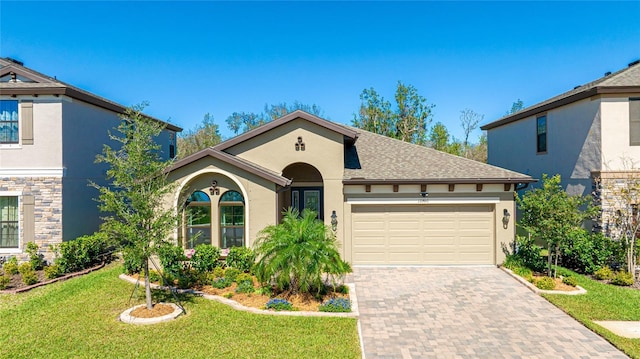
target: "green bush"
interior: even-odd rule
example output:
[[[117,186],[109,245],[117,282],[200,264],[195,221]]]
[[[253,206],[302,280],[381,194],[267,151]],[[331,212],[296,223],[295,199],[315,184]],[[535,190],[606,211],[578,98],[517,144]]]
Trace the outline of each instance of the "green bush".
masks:
[[[543,290],[551,290],[555,289],[556,284],[554,279],[549,277],[543,277],[541,278],[535,282],[535,286],[540,289]]]
[[[191,258],[192,265],[194,269],[200,272],[207,272],[212,271],[215,267],[219,266],[220,249],[211,245],[205,244],[200,244],[195,247],[195,251]]]
[[[226,258],[226,263],[227,267],[231,267],[236,268],[243,272],[247,273],[250,272],[255,262],[255,254],[252,249],[245,247],[231,247]]]
[[[606,265],[612,258],[616,244],[612,240],[600,233],[590,233],[582,227],[571,232],[566,239],[561,243],[562,261],[563,266],[582,273],[591,274]]]
[[[228,287],[231,286],[232,283],[233,282],[226,278],[216,278],[211,282],[211,286],[218,289],[223,289]]]
[[[252,282],[249,282],[245,281],[240,283],[239,283],[235,291],[237,293],[252,293],[256,290],[255,289]]]
[[[193,287],[197,282],[198,279],[197,272],[193,270],[184,270],[177,278],[177,287],[181,289],[185,289]]]
[[[350,300],[343,298],[332,298],[322,303],[318,308],[320,312],[351,312],[351,304]]]
[[[309,293],[314,290],[320,291],[324,286],[325,273],[329,275],[329,279],[336,283],[338,278],[351,271],[349,264],[343,261],[339,254],[335,236],[329,227],[317,218],[317,213],[305,209],[300,216],[298,211],[290,208],[284,215],[280,224],[268,226],[260,232],[255,249],[256,255],[260,258],[253,269],[260,283],[274,283],[279,291],[289,287],[293,293]]]
[[[143,268],[143,262],[140,258],[140,256],[136,253],[134,248],[130,247],[122,250],[124,264],[123,265],[123,269],[126,274],[142,273]]]
[[[33,269],[35,270],[39,270],[43,268],[43,256],[37,252],[39,248],[38,245],[34,242],[27,242],[25,252],[28,254],[30,263],[31,263]]]
[[[51,264],[51,265],[44,267],[44,272],[46,280],[47,279],[51,279],[59,277],[62,275],[59,266],[56,264]]]
[[[541,254],[542,249],[543,248],[535,244],[535,240],[533,237],[525,236],[516,236],[516,249],[515,256],[517,260],[521,261],[522,265],[536,272],[543,272],[546,266],[545,259]]]
[[[30,262],[22,262],[18,267],[18,271],[21,275],[22,274],[33,271],[33,268]]]
[[[251,283],[249,284],[253,285],[253,278],[250,274],[246,273],[241,273],[237,275],[235,279],[235,282],[239,285],[246,282],[247,283]]]
[[[18,262],[16,257],[11,257],[4,263],[3,268],[5,274],[12,275],[18,274]]]
[[[522,267],[524,266],[523,262],[517,255],[506,252],[505,260],[502,264],[502,266],[513,271],[515,268]]]
[[[179,277],[183,270],[183,262],[187,260],[187,258],[184,253],[184,251],[181,247],[165,242],[159,247],[158,252],[158,256],[160,260],[161,265],[163,269],[163,273],[172,277]]]
[[[523,278],[528,281],[532,281],[531,280],[533,277],[533,273],[531,269],[524,267],[517,267],[513,269],[513,272],[517,275]]]
[[[608,266],[604,266],[596,271],[594,274],[594,277],[599,280],[608,280],[613,278],[615,274]]]
[[[574,287],[576,287],[578,283],[577,279],[575,277],[571,276],[565,276],[562,278],[562,282],[567,285]]]
[[[234,268],[227,268],[224,273],[225,274],[225,278],[232,282],[234,282],[236,281],[236,277],[240,274],[240,271],[238,269]]]
[[[31,270],[31,264],[28,262],[23,264],[28,264],[29,266],[24,268],[29,268],[29,270],[27,270],[21,271],[22,282],[26,285],[30,285],[34,284],[38,282],[38,277],[36,273],[32,268]]]
[[[9,275],[5,274],[1,276],[0,277],[0,290],[2,290],[6,289],[10,282],[11,278]]]
[[[336,293],[347,294],[349,293],[349,287],[346,285],[342,284],[335,287],[334,290]]]
[[[93,233],[95,234],[80,237],[74,240],[63,242],[59,245],[60,258],[56,259],[62,273],[68,273],[77,272],[99,264],[105,260],[105,256],[113,249],[112,241],[106,233],[100,232]]]
[[[222,267],[215,267],[213,271],[213,275],[215,278],[219,278],[224,277],[225,271]]]
[[[160,274],[156,271],[154,270],[150,270],[149,273],[149,281],[152,282],[157,283],[161,283],[162,279]]]
[[[611,283],[612,284],[620,286],[630,286],[634,284],[634,278],[632,274],[628,272],[622,271],[620,271],[612,278]]]

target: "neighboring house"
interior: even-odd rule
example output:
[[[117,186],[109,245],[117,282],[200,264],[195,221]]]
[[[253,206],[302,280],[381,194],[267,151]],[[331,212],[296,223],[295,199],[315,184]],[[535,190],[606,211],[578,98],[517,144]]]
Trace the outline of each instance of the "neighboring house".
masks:
[[[175,234],[177,241],[187,249],[204,242],[225,249],[235,246],[252,246],[262,228],[279,222],[283,210],[289,207],[314,210],[322,220],[334,230],[344,259],[355,265],[409,265],[494,264],[501,263],[504,257],[502,246],[510,244],[514,237],[514,195],[515,186],[535,181],[529,176],[328,121],[301,111],[296,111],[281,118],[176,162],[169,172],[169,178],[179,185],[169,204],[182,211],[182,223]]]
[[[603,77],[493,122],[480,127],[488,133],[488,163],[541,178],[543,173],[551,175],[560,174],[566,191],[572,195],[590,195],[593,191],[597,203],[601,203],[603,210],[602,225],[607,226],[607,196],[606,189],[617,177],[631,175],[640,176],[640,137],[640,61],[635,61],[626,68],[615,73],[606,73]],[[602,179],[604,194],[595,184],[595,179]],[[630,168],[629,162],[635,162],[635,168]]]
[[[52,255],[50,246],[96,231],[101,223],[96,200],[99,192],[88,185],[90,180],[105,185],[105,167],[94,163],[97,154],[101,153],[104,144],[109,143],[108,132],[119,124],[119,115],[125,111],[125,107],[42,74],[25,67],[18,61],[0,57],[0,258],[12,255],[24,257],[25,244],[33,240],[50,260]],[[176,132],[182,130],[178,127],[169,124],[159,139],[163,145],[162,150],[167,156],[175,152]]]

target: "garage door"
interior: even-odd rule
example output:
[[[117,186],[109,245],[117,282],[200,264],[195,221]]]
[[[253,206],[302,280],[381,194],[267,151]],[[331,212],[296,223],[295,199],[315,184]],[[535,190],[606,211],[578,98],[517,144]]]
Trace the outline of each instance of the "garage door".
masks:
[[[384,205],[357,205],[352,207],[352,260],[355,265],[389,264],[394,265],[454,265],[477,264],[494,264],[493,205],[434,205],[398,206]]]

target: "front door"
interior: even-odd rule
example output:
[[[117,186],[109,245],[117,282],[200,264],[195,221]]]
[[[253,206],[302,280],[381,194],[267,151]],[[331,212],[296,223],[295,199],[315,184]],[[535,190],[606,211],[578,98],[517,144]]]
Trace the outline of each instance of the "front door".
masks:
[[[292,208],[297,209],[301,214],[304,209],[312,210],[317,213],[319,219],[323,220],[323,195],[321,187],[294,187],[291,191],[291,200]]]

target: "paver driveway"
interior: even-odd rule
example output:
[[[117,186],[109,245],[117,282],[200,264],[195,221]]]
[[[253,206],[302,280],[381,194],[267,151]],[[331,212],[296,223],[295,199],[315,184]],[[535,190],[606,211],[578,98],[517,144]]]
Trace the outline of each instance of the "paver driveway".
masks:
[[[624,354],[600,337],[496,267],[458,267],[372,268],[354,268],[353,279],[356,286],[365,358],[583,358],[627,358]]]

